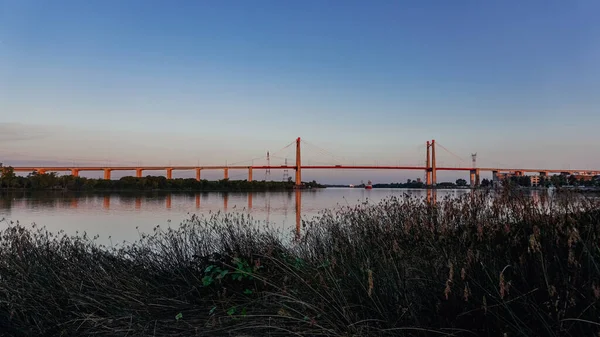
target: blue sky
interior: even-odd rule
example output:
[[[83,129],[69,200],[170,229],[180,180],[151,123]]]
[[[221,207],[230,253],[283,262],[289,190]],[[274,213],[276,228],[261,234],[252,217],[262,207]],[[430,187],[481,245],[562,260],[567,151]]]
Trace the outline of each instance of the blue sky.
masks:
[[[276,151],[299,136],[335,154],[337,162],[421,164],[424,160],[424,141],[434,138],[468,163],[470,153],[478,152],[478,166],[507,166],[600,169],[600,135],[600,24],[597,18],[599,1],[261,1],[54,1],[0,0],[0,158],[6,163],[65,163],[222,164],[263,156],[267,150]],[[329,181],[402,180],[422,173],[337,173],[316,172],[306,177]],[[305,161],[334,163],[334,159],[305,146]],[[449,166],[461,165],[462,161],[440,150],[438,161]],[[280,154],[293,160],[293,150]]]

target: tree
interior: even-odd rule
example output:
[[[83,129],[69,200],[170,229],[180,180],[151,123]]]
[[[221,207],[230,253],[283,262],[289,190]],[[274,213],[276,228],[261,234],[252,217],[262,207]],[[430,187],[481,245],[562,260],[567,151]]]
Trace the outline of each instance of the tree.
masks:
[[[16,175],[12,166],[3,166],[0,162],[0,187],[9,187],[9,188],[13,186],[13,182],[16,180]]]
[[[531,187],[531,178],[528,176],[521,176],[520,179],[520,185],[524,187]]]
[[[491,183],[488,179],[484,178],[481,182],[481,186],[483,187],[487,187],[491,185]]]
[[[565,175],[559,174],[561,175],[553,175],[551,178],[551,182],[554,186],[558,187],[563,186],[567,184],[567,181]]]
[[[529,176],[511,176],[509,179],[505,179],[512,185],[514,185],[524,187],[530,187],[531,185],[531,180]]]
[[[568,178],[568,184],[571,185],[577,185],[577,183],[578,181],[576,176],[574,175],[570,175]]]
[[[467,186],[467,181],[464,179],[457,179],[456,181],[456,185],[459,186]]]

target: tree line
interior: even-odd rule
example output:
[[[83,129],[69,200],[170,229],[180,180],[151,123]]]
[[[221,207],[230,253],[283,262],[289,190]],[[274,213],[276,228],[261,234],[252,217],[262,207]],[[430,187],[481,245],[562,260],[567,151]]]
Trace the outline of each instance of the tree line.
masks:
[[[423,182],[419,180],[415,180],[407,179],[406,183],[394,183],[374,184],[372,188],[417,188],[415,189],[422,188],[427,188],[427,185]],[[458,178],[455,182],[440,182],[436,184],[436,188],[444,188],[465,187],[468,185],[467,180]]]
[[[407,179],[407,183],[394,182],[396,183],[386,183],[372,184],[373,188],[425,188],[426,186],[423,182],[415,180]],[[365,186],[363,185],[364,186],[359,186],[361,187]]]
[[[538,186],[547,188],[552,186],[557,187],[569,186],[588,187],[600,187],[600,176],[595,176],[590,179],[578,178],[574,175],[567,175],[561,174],[543,177],[545,176],[540,176],[540,178]],[[509,184],[513,186],[531,187],[532,185],[530,176],[512,176],[507,179],[503,180],[501,184]],[[481,187],[487,187],[492,185],[492,182],[484,178],[481,183]]]
[[[596,176],[590,179],[578,178],[574,175],[554,175],[545,177],[540,176],[539,187],[548,187],[553,186],[557,187],[568,186],[591,187],[600,187],[600,176]],[[421,181],[408,179],[406,183],[388,183],[374,184],[372,188],[427,188],[426,184]],[[512,186],[531,187],[532,185],[530,176],[512,176],[507,179],[501,181],[503,185],[509,184]],[[443,188],[466,187],[470,184],[464,179],[460,178],[453,182],[441,182],[436,184],[436,188]],[[493,186],[493,181],[485,178],[481,180],[481,181],[479,186],[484,188]],[[360,185],[357,187],[364,187],[364,185]]]
[[[26,176],[17,176],[12,167],[5,167],[0,164],[0,188],[11,189],[50,190],[52,189],[77,191],[96,190],[149,190],[214,191],[260,191],[293,189],[295,184],[291,179],[284,181],[255,181],[222,179],[217,181],[201,180],[199,181],[193,178],[182,178],[168,179],[163,176],[156,176],[136,177],[128,176],[115,180],[111,180],[77,177],[70,175],[59,175],[55,172],[45,173],[32,172]],[[304,188],[322,188],[323,186],[314,181],[302,183]]]

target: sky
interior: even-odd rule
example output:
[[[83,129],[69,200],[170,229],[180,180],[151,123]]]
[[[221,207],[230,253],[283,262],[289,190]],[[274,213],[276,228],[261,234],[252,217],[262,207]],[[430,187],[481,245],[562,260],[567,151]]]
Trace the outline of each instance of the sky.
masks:
[[[266,164],[266,150],[276,154],[271,163],[294,162],[294,146],[278,151],[301,136],[304,164],[338,164],[342,163],[424,165],[426,140],[435,139],[452,153],[438,147],[438,166],[470,166],[471,153],[477,153],[477,166],[572,169],[600,169],[600,40],[599,1],[584,1],[349,1],[164,1],[144,0],[60,1],[0,0],[0,162],[13,165],[89,165],[93,164],[216,165],[243,162]],[[353,183],[369,179],[379,183],[424,177],[422,172],[315,172],[305,172],[303,178],[331,183]],[[454,175],[439,174],[439,179],[457,179]]]

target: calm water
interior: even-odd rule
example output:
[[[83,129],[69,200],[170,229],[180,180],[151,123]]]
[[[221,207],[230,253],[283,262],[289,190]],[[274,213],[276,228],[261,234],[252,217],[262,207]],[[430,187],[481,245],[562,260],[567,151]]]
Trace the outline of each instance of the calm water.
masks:
[[[250,215],[257,221],[267,221],[286,230],[295,230],[298,219],[297,214],[304,220],[317,215],[323,210],[366,202],[375,203],[391,195],[400,196],[406,193],[420,197],[426,197],[427,190],[384,189],[369,190],[344,188],[329,188],[318,190],[254,193],[148,193],[140,194],[128,193],[104,194],[24,193],[26,192],[0,194],[0,218],[5,220],[0,226],[6,226],[8,222],[12,221],[27,225],[34,223],[55,232],[62,229],[69,234],[86,232],[89,236],[100,235],[100,241],[108,243],[108,237],[112,235],[112,242],[131,241],[139,238],[138,230],[144,232],[151,232],[156,225],[163,227],[176,226],[192,214],[207,215],[217,212],[240,212]],[[457,196],[469,190],[441,190],[436,192],[439,198],[449,195]]]

